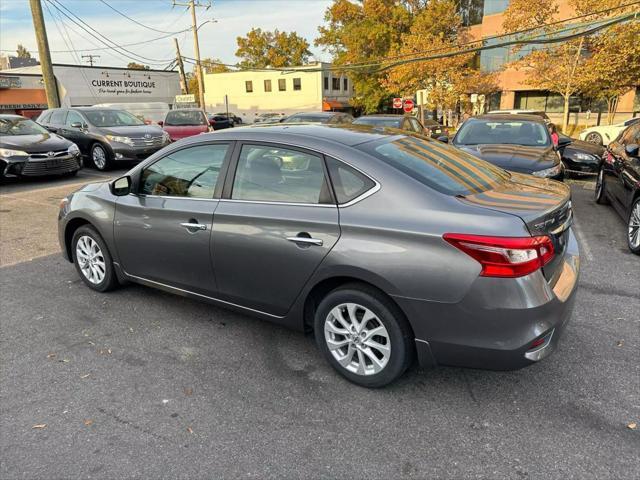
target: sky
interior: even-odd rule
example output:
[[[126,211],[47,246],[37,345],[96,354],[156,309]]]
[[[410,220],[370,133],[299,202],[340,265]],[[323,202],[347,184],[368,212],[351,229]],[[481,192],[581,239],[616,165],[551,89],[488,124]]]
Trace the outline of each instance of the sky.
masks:
[[[88,61],[80,55],[94,54],[100,56],[94,63],[103,66],[123,66],[132,61],[149,65],[153,68],[164,68],[176,56],[173,38],[177,37],[183,57],[194,57],[193,37],[190,31],[176,34],[150,43],[125,47],[131,52],[120,55],[108,50],[91,51],[105,46],[97,33],[88,34],[56,10],[55,3],[61,4],[104,37],[120,45],[142,42],[189,28],[192,22],[187,7],[172,6],[173,0],[104,0],[110,5],[137,21],[160,32],[147,29],[119,15],[99,0],[41,0],[53,63],[76,63]],[[295,31],[309,42],[315,59],[326,61],[331,60],[327,53],[313,46],[313,40],[317,35],[317,27],[323,23],[324,13],[332,0],[213,0],[211,9],[197,8],[198,25],[207,20],[216,20],[202,26],[199,30],[200,52],[202,58],[213,57],[221,59],[224,63],[235,64],[238,60],[235,54],[237,48],[236,37],[243,36],[255,26],[265,30]],[[14,55],[18,43],[22,44],[37,58],[36,40],[28,0],[0,0],[0,51]],[[193,66],[186,64],[185,68],[190,70]],[[200,0],[200,3],[207,4],[208,0]],[[63,52],[75,49],[75,53]],[[123,55],[131,55],[134,59]]]

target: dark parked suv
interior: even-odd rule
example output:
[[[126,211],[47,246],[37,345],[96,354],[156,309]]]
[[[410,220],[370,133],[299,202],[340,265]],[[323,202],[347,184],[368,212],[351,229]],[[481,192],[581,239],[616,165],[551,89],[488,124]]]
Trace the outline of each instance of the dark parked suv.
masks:
[[[171,142],[169,135],[158,126],[145,124],[132,114],[123,110],[89,107],[67,109],[65,108],[46,110],[38,117],[37,122],[48,130],[68,139],[77,145],[83,155],[91,159],[96,168],[100,170],[108,170],[117,161],[136,161],[143,160]]]

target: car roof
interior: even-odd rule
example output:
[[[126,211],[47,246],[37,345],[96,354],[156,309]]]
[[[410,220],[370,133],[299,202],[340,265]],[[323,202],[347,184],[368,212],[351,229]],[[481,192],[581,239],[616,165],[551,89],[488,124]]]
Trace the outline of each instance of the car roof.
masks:
[[[520,121],[525,120],[544,124],[544,120],[541,116],[533,114],[523,114],[517,114],[517,120],[512,118],[512,121]],[[487,120],[505,120],[505,113],[491,113],[472,117],[468,120],[474,120],[478,119]]]
[[[197,111],[202,112],[203,110],[199,108],[175,108],[177,109],[170,110],[168,113],[172,112],[181,111]]]
[[[311,138],[316,141],[327,141],[333,143],[337,143],[347,146],[352,146],[388,137],[398,137],[399,131],[387,131],[383,129],[372,129],[365,126],[339,126],[309,123],[290,124],[276,123],[278,124],[253,125],[230,129],[219,130],[214,132],[191,137],[194,141],[203,139],[212,140],[218,139],[223,140],[253,140],[277,143],[281,141],[286,144],[292,137],[305,138]]]
[[[322,111],[320,112],[300,112],[290,115],[290,117],[297,116],[312,116],[316,117],[321,116],[328,117],[336,115],[345,114],[342,112],[328,112]]]
[[[0,118],[3,119],[27,119],[27,117],[15,114],[0,114]]]
[[[407,118],[412,117],[411,115],[393,114],[371,114],[367,115],[363,115],[357,118]]]

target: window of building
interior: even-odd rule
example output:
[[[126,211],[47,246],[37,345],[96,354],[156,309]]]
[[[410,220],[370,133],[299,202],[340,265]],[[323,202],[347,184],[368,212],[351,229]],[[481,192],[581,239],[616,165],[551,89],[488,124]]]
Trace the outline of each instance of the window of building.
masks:
[[[327,91],[329,90],[329,77],[325,76],[324,79],[324,90]]]
[[[301,90],[301,78],[293,78],[293,90]]]
[[[333,79],[332,77],[332,90],[337,91],[341,90],[340,89],[340,78],[338,77],[339,78],[334,77]]]
[[[143,170],[141,180],[140,193],[147,195],[169,196],[195,198],[213,198],[215,188],[228,148],[228,144],[215,144],[187,148],[173,152],[159,160]]]
[[[266,92],[270,92],[272,91],[271,80],[267,80],[269,79],[265,80],[264,81],[264,91]]]
[[[286,79],[279,79],[278,81],[278,85],[279,91],[286,91]]]
[[[348,92],[348,78],[344,77],[346,78],[343,78],[343,91]]]
[[[245,81],[245,88],[247,93],[252,93],[253,91],[253,86],[252,81]]]
[[[458,0],[458,11],[460,14],[464,26],[468,26],[480,24],[482,23],[485,0]],[[490,3],[493,0],[486,0]]]
[[[244,145],[241,151],[233,184],[232,198],[242,200],[314,204],[327,203],[331,201],[330,191],[325,176],[321,157],[304,153],[299,151],[265,145]]]

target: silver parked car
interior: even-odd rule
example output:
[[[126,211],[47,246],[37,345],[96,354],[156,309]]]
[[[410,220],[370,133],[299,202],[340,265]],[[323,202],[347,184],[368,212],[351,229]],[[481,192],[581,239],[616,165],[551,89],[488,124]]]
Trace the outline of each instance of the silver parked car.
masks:
[[[368,387],[384,386],[401,375],[416,357],[422,367],[440,364],[499,369],[517,369],[546,357],[554,349],[573,309],[579,266],[578,247],[570,227],[572,214],[569,188],[561,183],[506,171],[448,145],[422,137],[368,129],[290,124],[233,129],[191,137],[170,145],[113,182],[90,184],[63,200],[59,216],[59,238],[64,256],[74,262],[81,279],[92,289],[105,292],[128,280],[236,309],[295,329],[313,331],[320,350],[332,366],[349,380]]]

